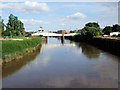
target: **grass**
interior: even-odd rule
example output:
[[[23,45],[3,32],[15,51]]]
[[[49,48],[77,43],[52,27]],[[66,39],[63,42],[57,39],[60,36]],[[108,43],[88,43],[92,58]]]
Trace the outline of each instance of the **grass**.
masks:
[[[5,58],[2,60],[7,60],[15,58],[16,56],[23,55],[25,53],[30,51],[39,44],[40,44],[41,40],[41,38],[39,37],[34,37],[36,38],[32,38],[27,40],[17,41],[19,40],[2,40],[2,58]]]
[[[27,37],[13,37],[15,38],[11,38],[14,39],[27,39]]]
[[[28,38],[28,39],[32,39],[32,37],[15,37],[10,39],[23,39],[24,40]]]
[[[116,39],[120,40],[120,37],[116,37],[110,36],[105,37],[101,36],[97,36],[97,37],[110,39]]]
[[[15,37],[10,38],[9,36],[7,40],[17,39],[21,39],[25,40],[28,39],[32,39],[32,37],[25,37],[23,36],[19,37],[15,36],[17,37]],[[4,38],[5,38],[5,37],[4,36]]]

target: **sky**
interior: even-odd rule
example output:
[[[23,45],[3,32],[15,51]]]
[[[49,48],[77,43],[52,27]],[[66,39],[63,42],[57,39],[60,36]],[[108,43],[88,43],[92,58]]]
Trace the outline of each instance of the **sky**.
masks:
[[[26,32],[27,31],[37,31],[39,27],[43,27],[45,31],[52,31],[65,30],[69,30],[82,29],[85,25],[86,23],[91,22],[97,22],[100,24],[101,28],[104,28],[106,26],[110,25],[110,26],[118,23],[118,2],[96,2],[93,0],[93,2],[67,2],[69,1],[65,2],[40,2],[40,0],[28,0],[30,1],[22,0],[3,0],[0,4],[0,12],[2,16],[2,19],[4,19],[4,23],[7,23],[8,21],[8,17],[11,13],[12,14],[16,16],[24,23]],[[108,0],[103,0],[106,1]]]

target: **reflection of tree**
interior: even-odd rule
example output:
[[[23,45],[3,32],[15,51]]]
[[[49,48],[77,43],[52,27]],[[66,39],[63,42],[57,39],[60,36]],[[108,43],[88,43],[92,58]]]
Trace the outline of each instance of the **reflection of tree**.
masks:
[[[36,56],[40,53],[41,47],[41,45],[36,49],[37,50],[32,53],[25,55],[22,59],[18,60],[12,61],[4,65],[3,64],[2,72],[2,76],[5,77],[14,73],[21,69],[22,67],[34,60],[35,60]]]
[[[100,53],[99,49],[96,48],[92,46],[85,43],[80,42],[78,46],[79,47],[83,48],[82,49],[82,53],[87,57],[91,59],[94,58],[98,58],[100,54]]]

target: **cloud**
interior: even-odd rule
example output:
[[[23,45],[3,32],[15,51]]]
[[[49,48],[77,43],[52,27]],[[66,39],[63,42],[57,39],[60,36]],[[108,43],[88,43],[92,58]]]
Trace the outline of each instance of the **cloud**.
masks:
[[[45,22],[41,20],[29,19],[21,19],[22,22],[28,24],[48,24],[48,22]]]
[[[4,4],[0,4],[0,7],[4,10],[5,9],[14,11],[19,12],[32,13],[37,13],[49,11],[50,9],[46,3],[42,3],[34,2],[26,1],[23,3],[10,3]]]
[[[29,19],[21,19],[21,20],[24,24],[27,31],[33,31],[38,29],[38,27],[43,26],[49,23],[50,22],[46,22],[41,20]]]
[[[72,15],[66,16],[66,18],[71,19],[76,19],[74,20],[79,19],[85,19],[87,17],[82,13],[78,12]]]

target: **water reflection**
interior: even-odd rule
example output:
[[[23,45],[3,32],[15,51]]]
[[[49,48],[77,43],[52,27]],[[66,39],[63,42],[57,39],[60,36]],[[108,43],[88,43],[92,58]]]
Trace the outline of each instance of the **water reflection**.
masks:
[[[33,56],[28,56],[22,60],[16,62],[7,66],[3,67],[3,87],[12,88],[61,88],[117,88],[118,86],[118,60],[120,60],[120,58],[118,57],[102,51],[96,48],[81,42],[82,43],[78,43],[67,40],[64,41],[64,44],[61,43],[61,39],[52,38],[48,38],[48,42],[42,42],[42,46],[39,52],[35,54],[33,54],[34,58],[30,58]],[[95,60],[90,60],[93,59]],[[20,62],[22,63],[17,63]]]
[[[39,53],[40,55],[41,46],[41,45],[36,49],[37,50],[32,53],[25,55],[24,58],[17,60],[13,61],[3,65],[2,70],[2,76],[3,78],[8,76],[18,71],[22,68],[27,64],[28,64],[32,61],[35,60],[36,57]]]
[[[95,58],[99,58],[100,54],[100,50],[90,45],[86,44],[82,42],[78,43],[76,45],[81,48],[82,48],[82,52],[86,57],[90,59]]]
[[[64,44],[65,43],[63,38],[62,40],[61,38],[61,43]]]

